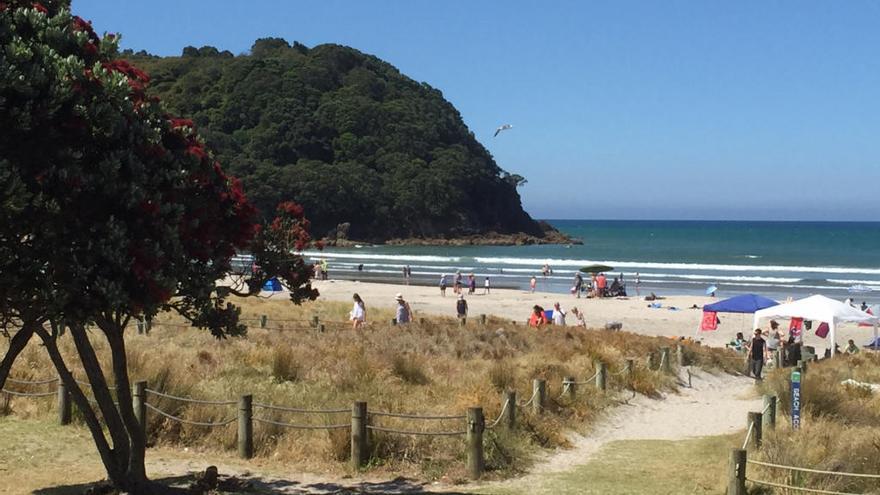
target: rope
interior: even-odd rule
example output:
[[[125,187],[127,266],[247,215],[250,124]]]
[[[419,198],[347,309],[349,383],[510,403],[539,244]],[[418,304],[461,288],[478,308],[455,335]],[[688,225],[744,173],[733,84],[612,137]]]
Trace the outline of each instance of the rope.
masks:
[[[747,446],[753,430],[754,424],[753,422],[750,422],[746,437],[742,449],[746,449]]]
[[[820,470],[805,468],[782,465],[775,464],[759,461],[751,460],[747,460],[747,463],[768,467],[782,469],[811,473],[862,478],[880,479],[880,475],[856,473],[840,472]]]
[[[569,390],[571,385],[576,382],[563,381],[563,388],[561,393],[557,399],[558,400],[564,397]]]
[[[761,413],[762,415],[768,411],[770,409],[771,405],[769,402],[764,408]]]
[[[57,392],[53,391],[49,392],[33,393],[20,392],[8,390],[4,388],[5,389],[0,389],[0,393],[1,392],[14,396],[21,397],[45,397],[49,396],[56,395]]]
[[[369,425],[365,427],[371,430],[389,433],[408,435],[431,436],[450,436],[465,435],[467,431],[452,431],[430,432],[413,431],[392,429]]]
[[[368,414],[372,416],[380,416],[397,418],[410,419],[433,420],[458,420],[467,419],[467,415],[438,415],[434,416],[426,415],[420,415],[396,413],[382,412],[376,412],[368,411]]]
[[[182,397],[175,396],[159,392],[148,388],[144,389],[149,393],[154,394],[158,396],[179,401],[198,404],[209,405],[232,405],[237,404],[237,401],[218,401],[200,400]]]
[[[533,392],[532,396],[524,403],[520,403],[519,406],[522,407],[526,407],[531,404],[536,397],[537,397],[538,391],[536,388]]]
[[[267,409],[286,412],[305,414],[333,414],[350,412],[350,409],[345,408],[333,409],[303,409],[286,407],[254,402],[252,405],[255,407],[261,407]]]
[[[861,495],[853,492],[845,492],[831,491],[818,489],[797,487],[789,485],[781,484],[762,480],[752,479],[748,479],[746,480],[756,484],[772,487],[780,488],[804,492],[813,493],[835,495]]]
[[[592,376],[583,381],[565,381],[562,383],[567,384],[584,385],[588,385],[595,382],[592,381],[599,375],[599,371],[596,371]]]
[[[503,417],[509,406],[509,401],[505,400],[504,405],[501,411],[496,419],[490,424],[486,425],[486,429],[492,429],[496,427],[501,421]]]
[[[10,383],[25,385],[37,385],[48,384],[56,382],[60,379],[56,378],[36,381],[20,380],[9,377],[5,380]]]
[[[226,426],[236,421],[237,418],[233,418],[217,422],[200,422],[188,420],[172,415],[155,407],[148,403],[144,405],[149,409],[158,413],[167,418],[184,424],[188,424],[197,426],[214,427]]]
[[[253,420],[257,422],[294,429],[319,430],[348,429],[352,426],[349,424],[317,425],[302,425],[276,421],[264,418],[254,417]]]

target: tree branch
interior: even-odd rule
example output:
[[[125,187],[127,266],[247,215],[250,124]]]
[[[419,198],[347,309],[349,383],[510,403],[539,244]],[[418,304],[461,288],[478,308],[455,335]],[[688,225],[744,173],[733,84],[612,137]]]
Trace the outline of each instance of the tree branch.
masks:
[[[35,328],[39,324],[32,322],[23,326],[12,338],[9,347],[0,364],[0,390],[4,387],[12,366],[17,358],[27,345],[34,333]]]

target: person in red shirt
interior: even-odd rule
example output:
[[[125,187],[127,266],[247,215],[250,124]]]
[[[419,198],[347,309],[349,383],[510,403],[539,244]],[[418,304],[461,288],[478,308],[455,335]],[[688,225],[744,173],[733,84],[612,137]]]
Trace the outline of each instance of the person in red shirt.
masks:
[[[539,328],[548,323],[543,309],[541,306],[535,305],[534,307],[528,323],[530,327],[534,327]]]
[[[602,273],[600,273],[597,278],[597,283],[598,297],[604,297],[607,284],[606,276]]]

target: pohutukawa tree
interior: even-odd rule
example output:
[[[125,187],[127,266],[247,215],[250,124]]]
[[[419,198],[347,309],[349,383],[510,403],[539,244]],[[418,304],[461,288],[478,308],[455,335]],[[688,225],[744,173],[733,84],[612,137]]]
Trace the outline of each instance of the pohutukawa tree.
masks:
[[[41,341],[90,430],[112,484],[131,493],[153,492],[144,470],[145,438],[133,412],[126,358],[125,330],[132,318],[151,317],[162,311],[173,311],[219,338],[242,335],[246,329],[238,322],[239,309],[225,301],[229,295],[255,295],[270,276],[282,277],[295,303],[318,296],[309,284],[310,267],[291,252],[310,243],[302,208],[290,202],[278,206],[278,218],[264,229],[256,224],[256,211],[244,196],[237,180],[225,175],[189,121],[167,116],[158,100],[145,94],[149,76],[117,56],[118,35],[97,35],[89,23],[71,14],[67,0],[38,2],[0,1],[0,281],[0,324],[10,343],[0,365],[0,388],[19,354],[34,337]],[[230,258],[238,251],[250,251],[256,259],[255,269],[235,284],[221,284],[231,273]],[[58,347],[62,322],[68,328],[79,357],[75,361],[64,357]],[[109,370],[102,368],[92,340],[105,338],[111,355]],[[97,405],[92,406],[71,371],[82,368]],[[88,325],[99,329],[87,336]]]

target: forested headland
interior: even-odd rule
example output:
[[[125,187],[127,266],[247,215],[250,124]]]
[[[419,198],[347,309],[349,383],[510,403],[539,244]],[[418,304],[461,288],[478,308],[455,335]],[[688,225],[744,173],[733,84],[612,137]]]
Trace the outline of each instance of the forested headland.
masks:
[[[150,92],[160,98],[171,112],[191,117],[226,170],[242,179],[247,196],[268,216],[280,201],[294,200],[304,205],[314,236],[374,242],[503,243],[569,242],[548,225],[534,221],[523,209],[517,189],[526,179],[502,170],[463,122],[459,113],[437,89],[407,77],[390,64],[349,47],[328,44],[310,47],[275,38],[257,40],[247,54],[237,55],[211,47],[184,47],[181,56],[159,57],[142,52],[122,54],[151,75]]]

